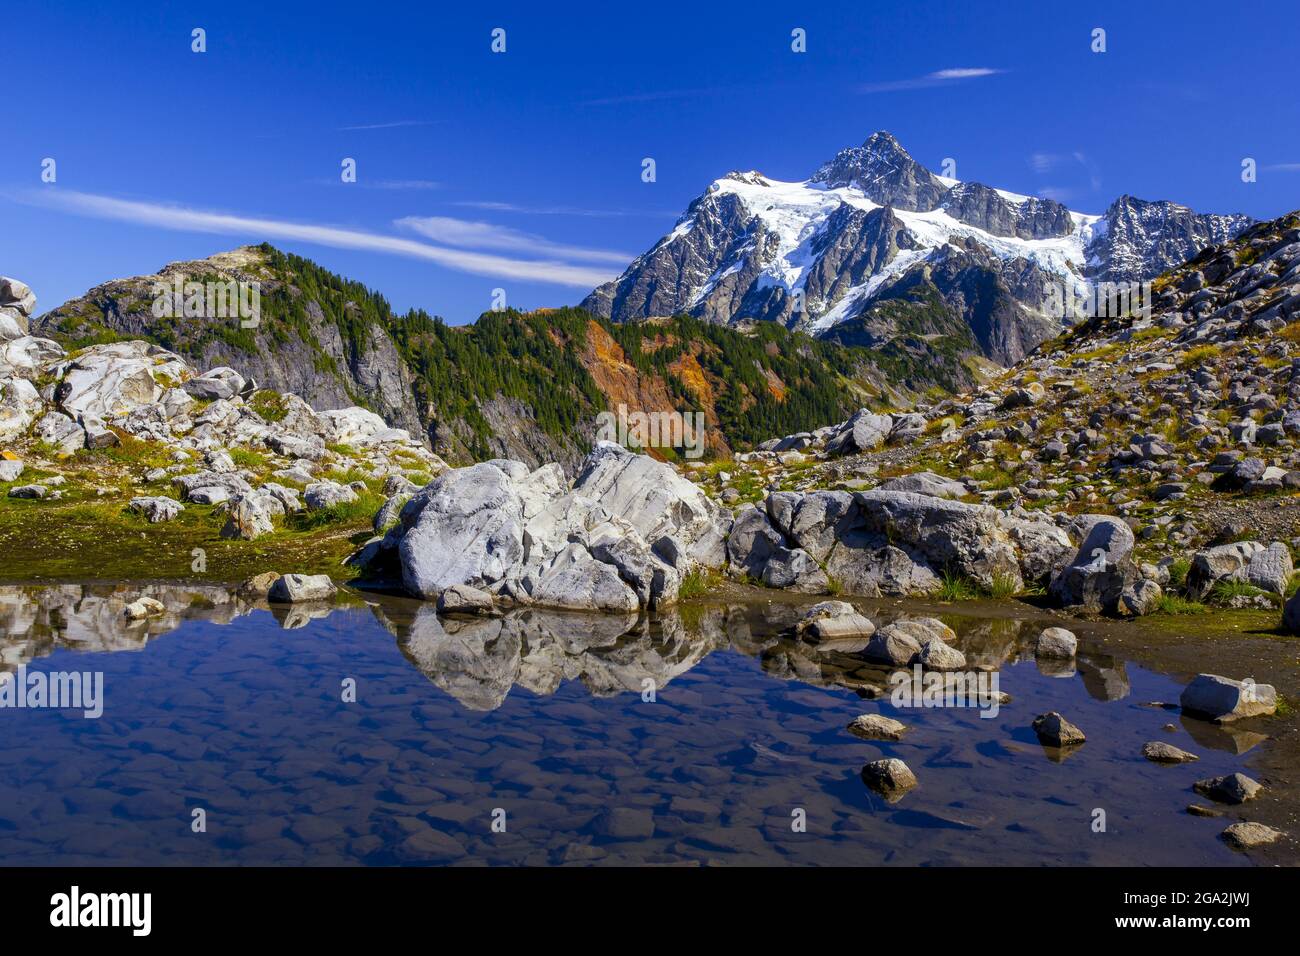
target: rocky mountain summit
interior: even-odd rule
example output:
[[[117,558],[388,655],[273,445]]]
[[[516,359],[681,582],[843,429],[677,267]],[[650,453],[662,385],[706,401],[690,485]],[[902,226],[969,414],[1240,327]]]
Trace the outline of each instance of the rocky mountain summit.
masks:
[[[320,521],[339,508],[379,497],[372,485],[409,481],[407,475],[428,479],[446,465],[404,429],[392,428],[376,413],[354,406],[318,411],[297,395],[260,388],[232,368],[221,366],[202,372],[176,354],[150,342],[125,340],[68,351],[52,340],[27,334],[15,320],[0,343],[0,483],[11,513],[23,501],[36,508],[125,499],[123,511],[145,524],[175,522],[191,507],[220,520],[220,538],[250,540],[276,533],[286,523],[310,514]],[[22,304],[22,316],[31,313],[35,299],[21,283],[5,278],[0,285]]]
[[[906,333],[949,334],[958,327],[972,330],[964,349],[1008,366],[1060,331],[1063,317],[1048,308],[1049,286],[1064,284],[1081,293],[1095,283],[1150,279],[1186,260],[1206,245],[1229,240],[1252,221],[1243,215],[1197,214],[1179,204],[1120,197],[1100,216],[1073,212],[1058,202],[937,176],[910,156],[892,135],[883,131],[872,134],[861,146],[844,149],[803,182],[781,182],[754,172],[734,172],[714,182],[687,210],[671,232],[633,262],[619,278],[594,290],[582,306],[619,322],[686,312],[714,323],[769,320],[846,340],[835,330],[847,325],[855,342],[877,346]]]

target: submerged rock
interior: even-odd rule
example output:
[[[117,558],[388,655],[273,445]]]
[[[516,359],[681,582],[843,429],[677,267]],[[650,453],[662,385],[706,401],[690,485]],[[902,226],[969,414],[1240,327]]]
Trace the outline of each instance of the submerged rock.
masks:
[[[1184,763],[1199,760],[1198,756],[1165,742],[1153,741],[1145,743],[1142,749],[1142,755],[1148,760],[1159,763]]]
[[[861,772],[862,780],[872,789],[882,794],[889,802],[894,802],[917,785],[917,779],[905,762],[896,758],[888,758],[866,763]]]
[[[900,740],[908,728],[901,722],[879,714],[865,714],[854,718],[849,724],[847,728],[853,734],[864,739],[895,741]]]

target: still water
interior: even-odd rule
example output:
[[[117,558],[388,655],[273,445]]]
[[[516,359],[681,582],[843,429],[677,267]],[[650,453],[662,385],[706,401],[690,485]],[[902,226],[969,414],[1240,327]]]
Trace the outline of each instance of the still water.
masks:
[[[0,671],[103,673],[103,715],[93,720],[72,709],[0,709],[0,865],[213,864],[968,864],[1234,865],[1253,862],[1216,838],[1234,816],[1207,820],[1186,815],[1194,780],[1248,768],[1252,752],[1271,743],[1261,734],[1223,730],[1151,703],[1177,701],[1183,680],[1124,663],[1083,638],[1077,662],[1043,670],[1025,650],[1044,622],[956,616],[940,608],[972,666],[995,668],[1010,701],[990,720],[974,709],[902,709],[873,694],[888,678],[850,653],[816,649],[787,635],[797,607],[751,604],[697,606],[653,621],[526,611],[491,620],[443,621],[418,602],[365,596],[352,607],[271,610],[214,587],[64,585],[57,587],[0,587]],[[862,784],[861,766],[880,757],[900,757],[914,770],[920,785],[892,805]],[[1068,756],[1044,749],[1029,728],[1035,714],[1058,709],[1086,732],[1089,742]],[[911,727],[899,743],[860,740],[844,730],[852,717],[882,712]],[[1156,766],[1139,755],[1148,740],[1164,740],[1201,755],[1198,764]],[[147,622],[126,623],[122,606],[143,593],[161,600],[169,610]],[[879,626],[898,611],[860,603]]]

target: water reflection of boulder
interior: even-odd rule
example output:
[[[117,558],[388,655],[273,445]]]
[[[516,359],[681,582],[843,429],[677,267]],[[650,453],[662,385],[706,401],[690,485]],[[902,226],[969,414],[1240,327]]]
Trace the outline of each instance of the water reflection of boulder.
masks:
[[[590,615],[538,609],[517,610],[499,618],[439,618],[433,610],[424,605],[406,622],[395,623],[391,614],[381,618],[396,635],[403,653],[429,680],[472,710],[493,710],[501,705],[515,684],[539,695],[551,695],[565,682],[579,680],[595,697],[662,687],[691,668],[719,645],[722,638],[686,628],[675,614],[653,623],[635,615]]]
[[[227,624],[252,608],[224,587],[155,584],[131,586],[69,584],[56,586],[0,586],[0,670],[10,671],[34,659],[44,657],[59,649],[105,652],[142,649],[151,639],[175,629],[183,620],[198,618]],[[128,620],[124,613],[125,605],[145,596],[161,602],[165,611],[142,620]]]
[[[1244,754],[1270,738],[1265,734],[1248,730],[1234,724],[1218,724],[1188,715],[1181,715],[1180,724],[1198,745],[1204,748],[1217,750],[1239,755]]]
[[[1077,662],[1083,683],[1090,696],[1097,700],[1108,701],[1117,701],[1128,697],[1131,692],[1131,687],[1125,663],[1111,656],[1081,656]]]

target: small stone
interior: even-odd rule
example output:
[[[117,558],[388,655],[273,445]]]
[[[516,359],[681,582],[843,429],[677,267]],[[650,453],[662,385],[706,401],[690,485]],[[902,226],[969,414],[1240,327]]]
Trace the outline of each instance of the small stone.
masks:
[[[847,729],[856,736],[866,739],[894,741],[898,741],[907,730],[907,726],[901,722],[878,714],[864,714],[854,718],[849,724]]]
[[[289,574],[280,577],[269,590],[268,599],[276,603],[293,603],[332,599],[336,593],[336,589],[328,575],[311,575]]]
[[[242,596],[257,599],[266,597],[275,583],[282,576],[276,572],[264,572],[247,579],[240,586],[238,590]]]
[[[1240,773],[1231,774],[1199,781],[1194,784],[1195,791],[1219,802],[1230,804],[1241,804],[1254,798],[1262,788],[1258,782]]]
[[[902,760],[895,758],[888,758],[867,763],[861,771],[862,780],[874,790],[886,796],[896,799],[917,785],[917,779],[911,770]]]
[[[1035,655],[1042,658],[1067,660],[1075,657],[1077,650],[1077,637],[1071,632],[1064,628],[1058,627],[1048,627],[1040,633],[1035,643]]]
[[[1283,832],[1263,824],[1243,821],[1231,825],[1224,830],[1221,836],[1230,846],[1242,850],[1272,843],[1282,836]]]
[[[1084,733],[1057,712],[1049,712],[1035,717],[1032,726],[1040,741],[1045,745],[1061,748],[1083,744],[1086,740]]]
[[[648,810],[629,807],[614,807],[608,809],[599,820],[598,829],[602,835],[615,839],[646,839],[652,837],[655,827],[652,813]]]
[[[445,589],[438,598],[437,609],[440,613],[483,614],[491,613],[494,607],[491,594],[468,585],[456,584]]]
[[[1186,812],[1191,815],[1201,817],[1219,817],[1223,816],[1223,811],[1197,804],[1191,804],[1186,808]]]
[[[1142,749],[1143,756],[1150,761],[1161,763],[1184,763],[1199,760],[1199,757],[1165,742],[1153,741],[1145,743]]]

